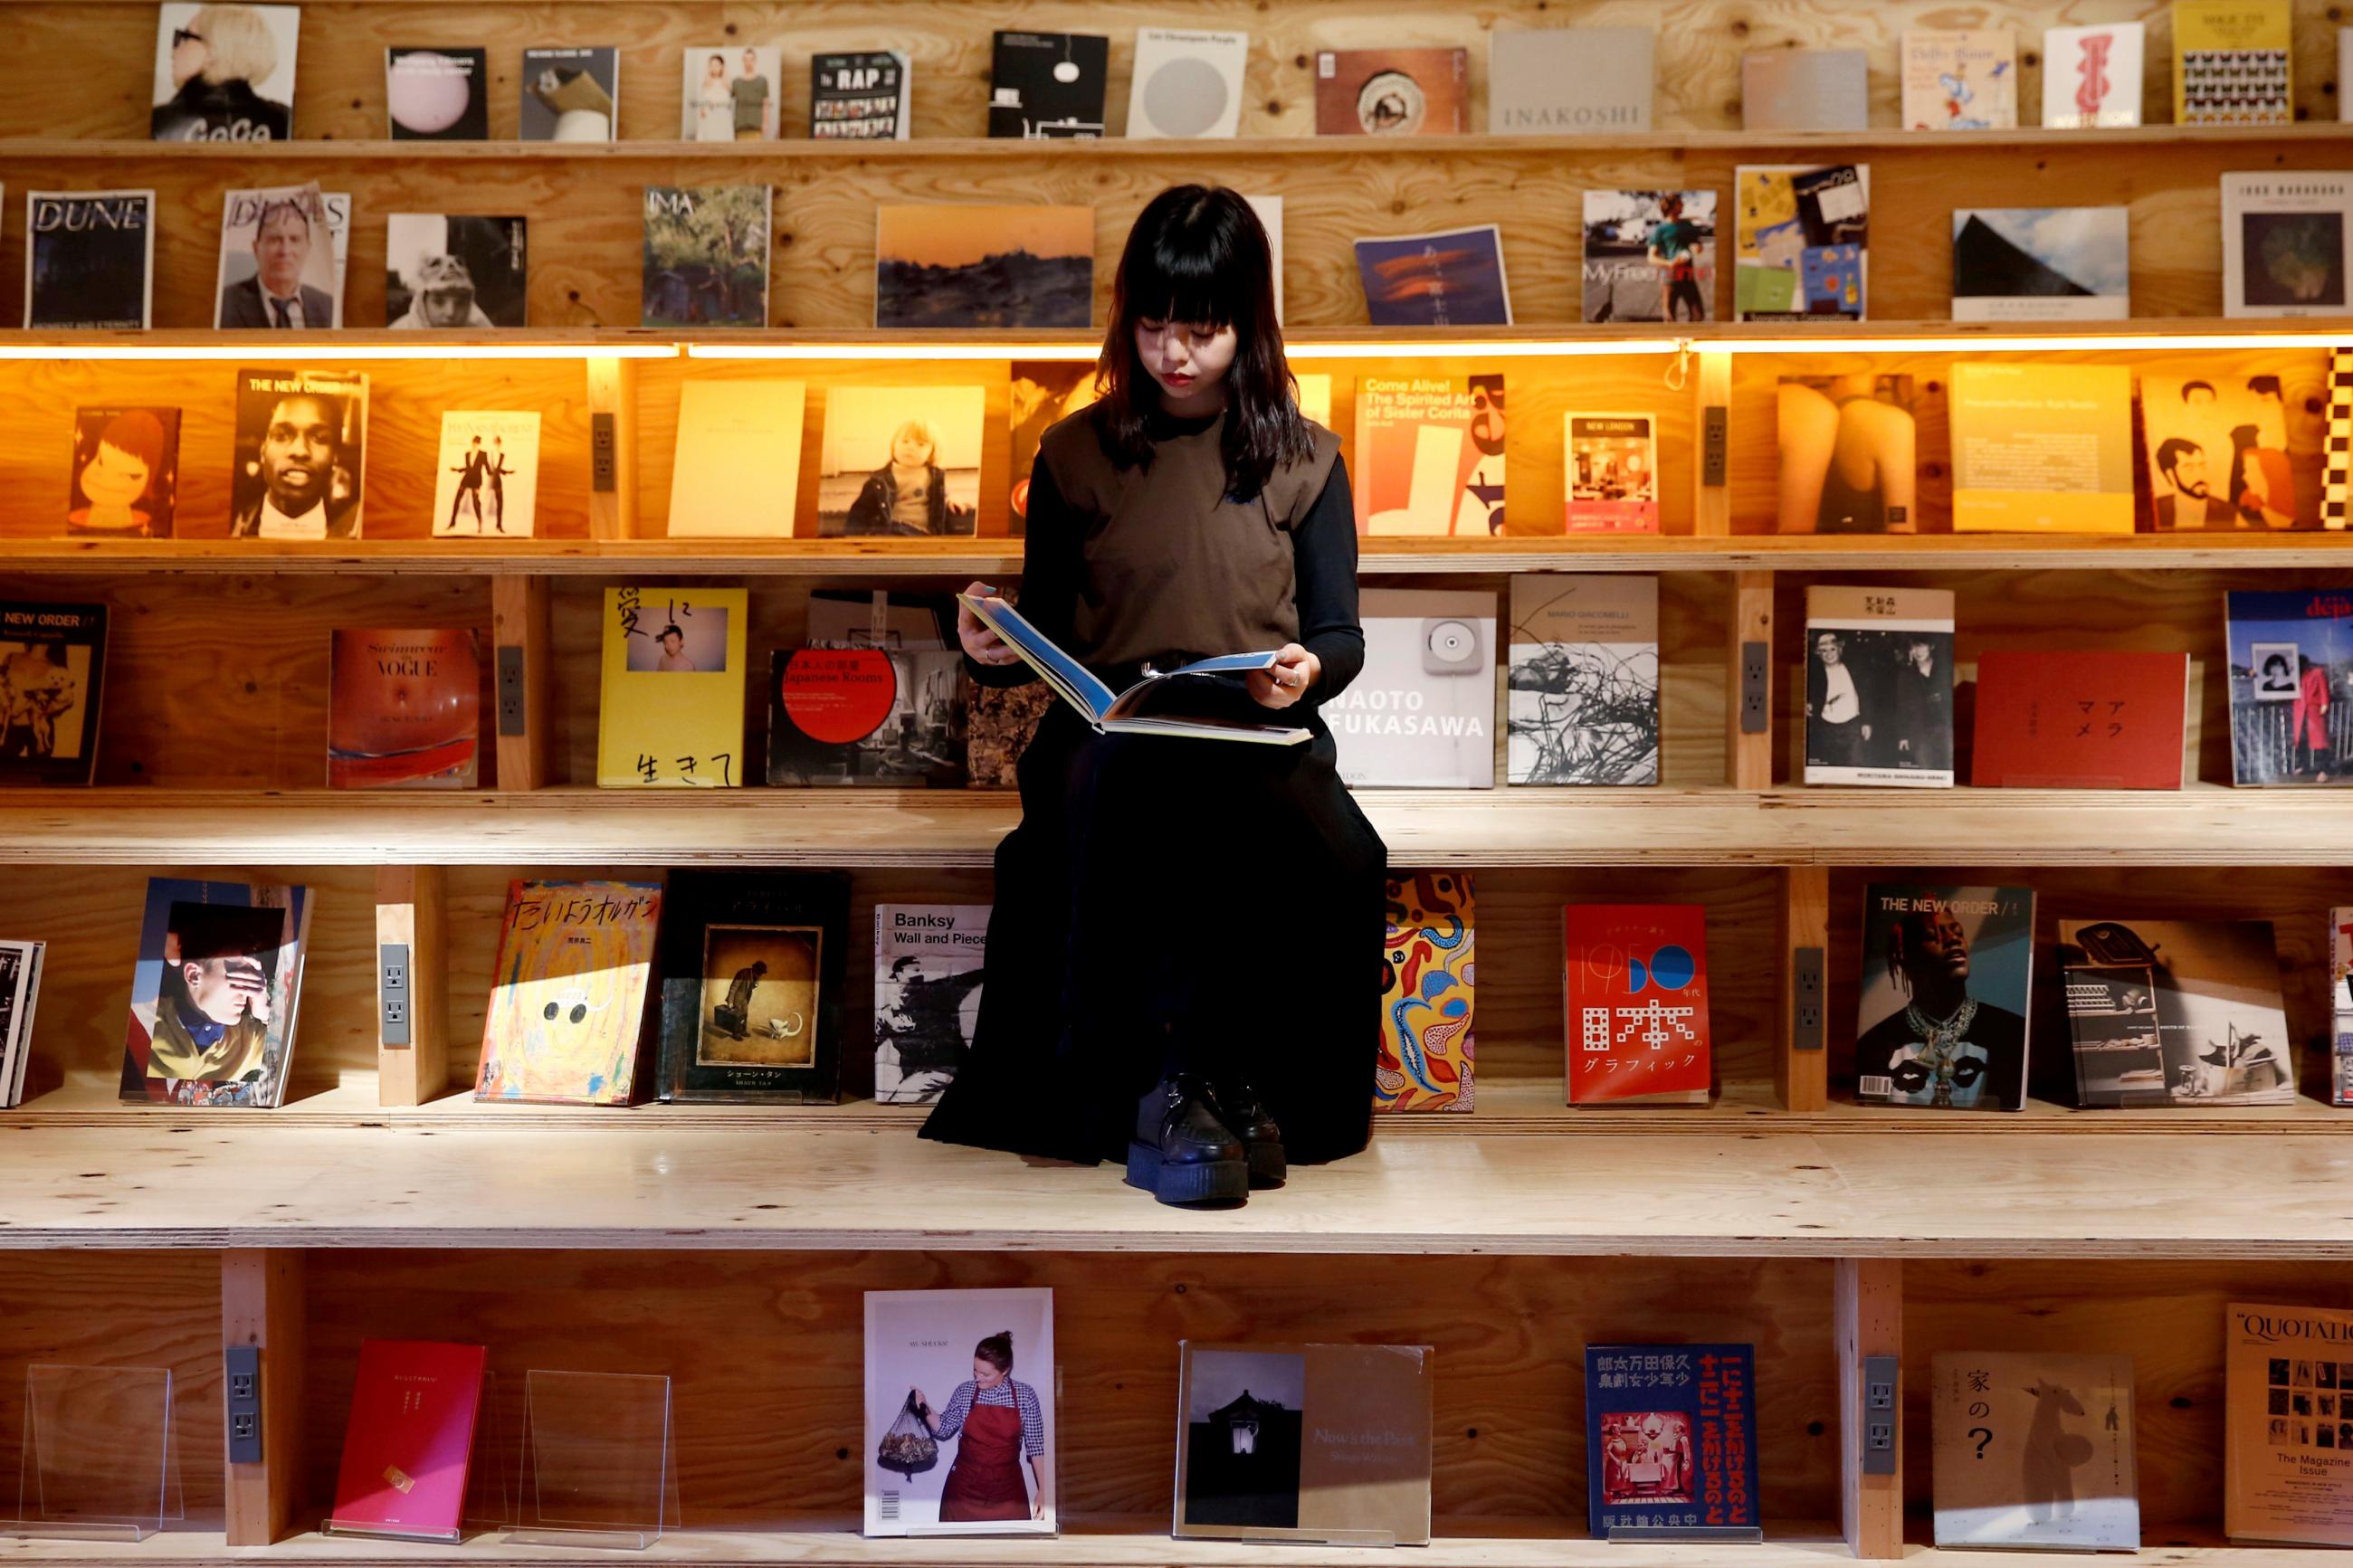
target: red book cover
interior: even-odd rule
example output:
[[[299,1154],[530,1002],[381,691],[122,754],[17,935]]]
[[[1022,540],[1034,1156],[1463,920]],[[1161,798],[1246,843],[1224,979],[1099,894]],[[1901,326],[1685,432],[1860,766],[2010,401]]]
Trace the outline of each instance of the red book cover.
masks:
[[[1978,658],[1972,783],[1977,786],[2179,790],[2182,784],[2189,656],[2183,653],[2061,651],[1984,653]]]
[[[339,628],[332,632],[328,783],[331,788],[410,787],[470,789],[478,784],[480,665],[476,632],[462,628]]]
[[[1705,908],[1695,905],[1570,905],[1565,911],[1565,965],[1568,1102],[1574,1105],[1641,1100],[1706,1103],[1712,1083],[1704,936]]]
[[[336,1531],[456,1541],[459,1537],[470,1458],[484,1378],[485,1347],[430,1342],[366,1340],[362,1344],[330,1529]]]

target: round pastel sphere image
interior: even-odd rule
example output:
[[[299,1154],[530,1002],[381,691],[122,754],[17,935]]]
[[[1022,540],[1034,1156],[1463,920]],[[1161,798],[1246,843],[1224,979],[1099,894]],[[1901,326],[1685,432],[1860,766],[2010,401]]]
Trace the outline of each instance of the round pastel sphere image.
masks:
[[[387,72],[390,116],[402,129],[419,135],[437,135],[452,128],[465,113],[471,95],[467,61],[431,51],[416,51],[396,58]]]

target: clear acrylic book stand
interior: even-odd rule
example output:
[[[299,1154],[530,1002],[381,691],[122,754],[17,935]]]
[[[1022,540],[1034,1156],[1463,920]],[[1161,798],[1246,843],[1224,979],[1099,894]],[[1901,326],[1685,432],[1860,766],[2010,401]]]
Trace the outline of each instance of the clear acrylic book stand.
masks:
[[[16,1519],[0,1521],[0,1536],[140,1541],[185,1517],[172,1418],[172,1373],[166,1368],[87,1367],[46,1363],[28,1367]]]
[[[503,1538],[507,1542],[641,1551],[680,1526],[680,1503],[670,1426],[670,1387],[668,1376],[533,1370],[526,1373],[518,1519]]]

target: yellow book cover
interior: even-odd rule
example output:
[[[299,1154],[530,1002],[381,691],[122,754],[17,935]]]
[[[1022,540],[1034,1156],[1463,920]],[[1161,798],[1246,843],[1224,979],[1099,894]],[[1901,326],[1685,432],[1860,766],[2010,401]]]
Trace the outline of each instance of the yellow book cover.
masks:
[[[485,1026],[475,1097],[480,1100],[603,1104],[629,1103],[644,1037],[651,962],[662,889],[658,883],[519,881],[511,883]]]
[[[1388,878],[1383,967],[1384,991],[1382,1036],[1376,1070],[1374,1102],[1376,1111],[1472,1111],[1474,1103],[1474,1048],[1473,1037],[1475,893],[1471,877],[1461,873],[1417,872]]]
[[[2135,530],[2130,370],[2123,366],[1960,362],[1953,369],[1950,416],[1954,474],[1953,527],[1956,532],[2131,533]]]
[[[806,384],[798,381],[686,381],[681,389],[667,531],[670,537],[791,537],[794,532],[803,443]]]
[[[597,779],[600,787],[730,787],[744,782],[747,765],[744,751],[747,593],[744,589],[618,586],[606,590],[603,616]]]
[[[2238,125],[2286,124],[2293,121],[2291,65],[2292,26],[2290,0],[2172,0],[2171,16],[2174,43],[2174,121],[2179,124]]]

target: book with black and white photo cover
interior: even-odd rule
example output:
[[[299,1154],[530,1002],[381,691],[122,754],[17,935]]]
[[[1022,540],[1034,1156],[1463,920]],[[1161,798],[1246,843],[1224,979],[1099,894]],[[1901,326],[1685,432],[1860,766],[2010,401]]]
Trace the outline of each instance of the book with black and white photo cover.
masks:
[[[348,193],[323,193],[312,183],[298,185],[233,190],[224,197],[215,329],[320,330],[343,326],[342,306],[350,210]]]
[[[2058,923],[2058,958],[2073,1044],[2078,1104],[2084,1107],[2153,1107],[2294,1103],[2296,1090],[2273,927],[2262,921],[2062,920]]]
[[[1705,321],[1715,320],[1717,268],[1717,194],[1712,191],[1588,190],[1582,197],[1582,290],[1584,321],[1597,324],[1614,321]]]
[[[1953,211],[1952,320],[1998,321],[2031,320],[2114,321],[2130,317],[2129,209],[2121,206],[2059,208],[1965,208]]]
[[[2326,941],[2331,954],[2330,990],[2332,1011],[2330,1082],[2332,1102],[2340,1105],[2353,1104],[2353,906],[2339,906],[2329,910]]]
[[[977,383],[960,384],[834,386],[826,391],[818,500],[818,533],[823,537],[927,537],[973,534],[976,526],[987,392]]]
[[[2353,171],[2294,170],[2262,173],[2225,173],[2221,178],[2224,312],[2230,318],[2278,318],[2342,314],[2348,310],[2348,234],[2353,234]]]
[[[155,193],[145,191],[28,192],[26,197],[26,242],[24,326],[27,329],[145,329],[151,325]]]
[[[21,1104],[47,942],[37,941],[0,941],[0,1108],[12,1108]]]
[[[2017,1110],[2026,1099],[2035,894],[2030,888],[1941,886],[1873,882],[1864,889],[1856,1050],[1859,1102],[1864,1104]]]
[[[291,136],[301,7],[291,5],[210,3],[206,0],[168,0],[159,7],[151,114],[151,136],[157,141],[231,142],[284,142]]]
[[[643,258],[640,324],[647,327],[759,326],[766,325],[771,187],[759,184],[689,188],[648,185],[643,191]]]
[[[0,785],[89,785],[94,777],[105,668],[108,613],[105,605],[0,601],[0,689],[8,694],[5,712],[0,712]]]
[[[1749,132],[1861,132],[1868,127],[1869,94],[1868,57],[1862,49],[1779,48],[1747,52],[1742,57],[1743,128]]]
[[[364,373],[310,367],[239,370],[236,394],[235,458],[231,472],[231,537],[292,540],[361,538],[369,380]]]
[[[2353,785],[2353,593],[2338,589],[2234,590],[2226,594],[2226,640],[2233,782],[2238,787]]]
[[[772,651],[765,783],[796,786],[965,787],[965,711],[962,699],[963,655],[959,649],[916,650],[870,646],[841,647],[806,646]]]
[[[2181,125],[2286,125],[2294,120],[2292,62],[2294,25],[2291,0],[2173,0],[2170,7],[2174,56],[2174,123]]]
[[[1128,139],[1229,139],[1237,136],[1249,48],[1247,33],[1144,27],[1137,30],[1126,131]]]
[[[262,882],[219,882],[150,878],[133,974],[119,1098],[127,1102],[274,1109],[283,1100],[295,1040],[301,981],[315,900],[309,887]]]
[[[1109,38],[1101,35],[999,30],[994,33],[987,135],[992,138],[1042,139],[1097,139],[1104,133]]]
[[[1180,1342],[1177,1397],[1179,1415],[1174,1536],[1187,1539],[1427,1545],[1430,1539],[1430,1490],[1434,1350],[1425,1345],[1185,1342]]]
[[[790,537],[794,531],[807,388],[805,382],[767,380],[739,381],[689,378],[681,385],[667,530],[668,537]]]
[[[684,49],[681,139],[691,142],[718,142],[774,140],[779,134],[781,50],[777,46],[722,43]]]
[[[436,537],[531,537],[533,530],[542,414],[536,411],[444,411],[436,477],[432,531]]]
[[[615,139],[618,98],[617,49],[607,46],[533,47],[523,50],[519,115],[520,140],[530,142],[609,142]]]
[[[1415,135],[1460,134],[1468,130],[1470,90],[1467,50],[1458,47],[1405,47],[1322,50],[1315,57],[1315,134],[1320,135]]]
[[[2325,1307],[2232,1302],[2225,1309],[2224,1529],[2232,1542],[2353,1546],[2353,1312]]]
[[[907,140],[910,135],[912,95],[912,64],[906,53],[895,49],[851,52],[819,52],[811,57],[811,104],[808,134],[814,140]]]
[[[1489,133],[1575,135],[1649,132],[1651,128],[1657,34],[1651,27],[1579,27],[1493,29],[1489,37]]]
[[[1264,722],[1268,710],[1248,693],[1247,677],[1276,666],[1279,649],[1212,656],[1167,671],[1153,671],[1118,693],[1037,629],[1008,601],[993,595],[959,594],[958,598],[1027,663],[1099,733],[1136,733],[1286,745],[1301,744],[1311,737],[1309,730]]]
[[[1906,29],[1900,38],[1901,124],[1909,130],[1959,131],[2015,128],[2018,122],[2018,65],[2015,32],[2008,29]]]
[[[1657,532],[1659,529],[1659,489],[1654,417],[1648,414],[1594,414],[1569,412],[1564,416],[1567,498],[1565,508],[1565,531]]]
[[[1057,1390],[1052,1290],[1043,1288],[868,1291],[864,1297],[864,1535],[871,1536],[1012,1533],[1052,1535],[1058,1531]]]
[[[969,1050],[982,993],[987,928],[992,906],[877,903],[874,911],[874,1099],[881,1104],[930,1104],[935,1102],[960,1068]]]
[[[77,408],[67,527],[69,536],[119,538],[167,538],[173,535],[177,490],[177,468],[181,410],[174,406],[114,406]]]
[[[489,137],[489,72],[486,50],[480,47],[389,47],[385,51],[388,134],[392,141],[486,141]]]
[[[386,325],[395,330],[484,329],[524,326],[527,319],[527,221],[524,217],[396,213],[387,217]]]
[[[2043,35],[2042,125],[2047,129],[2103,129],[2137,127],[2142,123],[2143,72],[2147,25],[2140,22],[2115,22],[2094,25],[2048,28]]]
[[[1953,683],[1954,595],[1951,590],[1815,584],[1807,589],[1804,753],[1803,779],[1806,784],[1950,787],[1953,784]]]
[[[1506,700],[1506,782],[1513,785],[1646,785],[1659,783],[1661,720],[1657,578],[1641,574],[1546,573],[1512,576]]]
[[[1584,1354],[1588,1535],[1606,1542],[1614,1527],[1744,1528],[1761,1524],[1755,1347],[1748,1343],[1616,1343],[1587,1345]]]
[[[2126,1355],[2036,1352],[1938,1352],[1933,1356],[1930,1391],[1935,1544],[1938,1547],[2090,1552],[2139,1549],[2133,1362]]]
[[[1360,615],[1366,647],[1359,676],[1321,710],[1337,743],[1337,770],[1349,786],[1485,789],[1493,787],[1497,596],[1484,591],[1375,589],[1360,594]]]
[[[667,876],[655,962],[659,984],[660,1097],[681,1102],[834,1103],[840,1098],[842,990],[846,983],[849,887],[848,876],[838,872],[720,871],[680,868]]]

